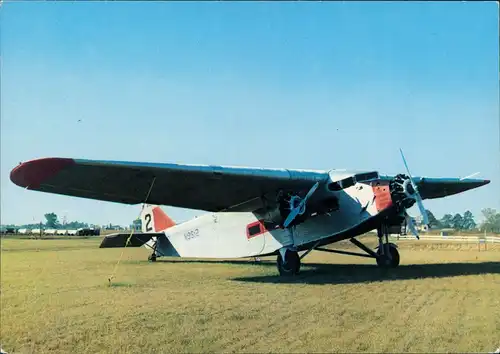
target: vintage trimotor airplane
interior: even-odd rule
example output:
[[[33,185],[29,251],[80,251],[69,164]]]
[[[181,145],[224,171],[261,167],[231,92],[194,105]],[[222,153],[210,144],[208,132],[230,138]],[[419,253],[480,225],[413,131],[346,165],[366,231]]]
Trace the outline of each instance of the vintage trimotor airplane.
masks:
[[[428,225],[428,217],[421,200],[448,196],[488,184],[490,180],[463,178],[432,178],[412,177],[402,151],[400,151],[407,173],[394,176],[381,175],[376,171],[359,172],[342,170],[323,171],[255,168],[91,160],[60,158],[45,158],[22,163],[11,171],[10,180],[17,185],[31,190],[129,204],[144,204],[141,214],[143,234],[136,236],[131,244],[153,248],[153,252],[149,259],[154,262],[158,256],[198,258],[234,258],[276,255],[280,275],[298,274],[302,260],[312,249],[373,258],[380,267],[395,267],[399,265],[400,256],[396,245],[388,241],[388,235],[396,228],[397,234],[404,223],[418,239],[418,233],[406,210],[416,203],[422,215],[424,224]],[[163,205],[209,211],[205,215],[177,225],[158,206]],[[348,239],[366,253],[326,249],[321,246]],[[355,238],[376,228],[379,246],[373,251]],[[111,240],[105,240],[101,246],[105,247]],[[128,246],[129,242],[122,241],[120,246]]]

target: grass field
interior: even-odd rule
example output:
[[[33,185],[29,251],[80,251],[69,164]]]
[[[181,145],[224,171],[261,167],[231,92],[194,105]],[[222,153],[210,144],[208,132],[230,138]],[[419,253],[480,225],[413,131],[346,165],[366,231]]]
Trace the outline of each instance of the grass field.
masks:
[[[245,260],[221,262],[170,259],[160,260],[155,264],[146,262],[149,251],[143,248],[125,249],[110,287],[108,280],[124,249],[98,249],[101,238],[74,240],[2,240],[1,268],[1,347],[9,353],[80,352],[127,352],[142,353],[165,352],[491,352],[500,346],[500,246],[479,252],[476,245],[399,242],[402,260],[399,268],[386,272],[376,267],[371,259],[313,252],[305,258],[301,274],[292,280],[278,277],[274,258],[255,264]]]

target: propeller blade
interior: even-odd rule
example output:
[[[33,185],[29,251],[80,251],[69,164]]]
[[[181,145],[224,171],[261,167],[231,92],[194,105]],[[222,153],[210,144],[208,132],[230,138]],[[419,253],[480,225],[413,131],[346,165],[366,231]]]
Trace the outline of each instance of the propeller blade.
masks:
[[[299,207],[295,208],[288,214],[288,215],[284,223],[284,226],[285,228],[289,226],[290,224],[295,218],[299,213],[300,211]]]
[[[414,182],[412,176],[410,172],[405,158],[402,150],[400,147],[400,152],[407,172],[410,179],[410,182],[415,192],[416,202],[422,216],[423,223],[426,225],[430,224],[429,223],[427,212],[424,207],[422,199],[419,193],[417,185]]]
[[[309,199],[319,186],[319,182],[316,182],[311,188],[305,197],[303,201],[307,201]]]
[[[424,225],[429,225],[429,221],[428,217],[427,212],[424,206],[421,198],[418,192],[416,192],[416,196],[417,202],[418,207],[422,215],[423,221],[422,219]]]
[[[407,164],[405,157],[401,148],[400,149],[400,153],[402,157],[403,161],[404,164],[407,172],[412,182],[412,177]]]
[[[291,223],[301,211],[301,210],[305,205],[307,201],[312,195],[315,192],[319,185],[319,182],[316,182],[306,195],[297,206],[297,207],[293,208],[292,210],[287,217],[284,223],[284,228],[288,227]]]
[[[405,216],[407,224],[410,230],[414,235],[417,239],[418,241],[419,239],[419,235],[417,230],[413,222],[413,220],[410,216],[410,215],[405,212]]]

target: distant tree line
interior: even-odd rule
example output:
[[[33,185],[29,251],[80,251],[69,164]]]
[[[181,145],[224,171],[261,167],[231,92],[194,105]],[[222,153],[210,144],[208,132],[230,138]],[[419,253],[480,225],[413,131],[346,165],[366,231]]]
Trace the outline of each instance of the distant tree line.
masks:
[[[485,220],[479,225],[477,225],[471,212],[467,210],[463,215],[456,213],[455,215],[449,214],[445,214],[441,219],[437,219],[430,210],[426,210],[429,221],[429,227],[436,229],[440,229],[449,228],[457,230],[474,230],[478,228],[487,232],[491,232],[500,233],[500,213],[497,213],[495,209],[487,208],[482,210],[483,215]]]
[[[439,221],[430,210],[426,210],[429,221],[429,225],[431,229],[442,229],[449,228],[457,230],[475,230],[479,229],[482,231],[500,233],[500,213],[490,207],[482,210],[484,221],[478,226],[472,214],[469,210],[465,211],[463,215],[456,213],[455,215],[449,214],[445,214]],[[3,227],[14,227],[32,229],[37,229],[41,226],[47,229],[71,229],[88,228],[94,226],[87,223],[78,221],[73,221],[61,224],[56,213],[52,212],[44,214],[46,220],[45,223],[39,223],[27,224],[19,226],[11,225],[3,225]],[[133,229],[140,231],[142,222],[140,218],[134,220],[130,226]],[[109,229],[119,228],[118,225],[109,224]]]
[[[32,229],[37,229],[41,227],[48,229],[72,229],[87,228],[91,227],[88,223],[77,221],[73,221],[62,224],[59,222],[57,214],[52,212],[44,214],[45,219],[46,219],[45,223],[40,222],[38,223],[24,224],[19,226],[13,225],[5,225],[6,227],[10,227]]]
[[[45,214],[44,215],[46,221],[44,225],[46,229],[63,229],[61,228],[68,229],[88,228],[90,227],[88,223],[81,222],[77,221],[66,222],[65,224],[61,224],[58,219],[58,215],[53,212]]]
[[[500,214],[498,211],[497,213],[495,209],[489,208],[487,208],[482,210],[483,216],[485,217],[485,221],[482,223],[481,228],[487,232],[491,232],[500,233]]]

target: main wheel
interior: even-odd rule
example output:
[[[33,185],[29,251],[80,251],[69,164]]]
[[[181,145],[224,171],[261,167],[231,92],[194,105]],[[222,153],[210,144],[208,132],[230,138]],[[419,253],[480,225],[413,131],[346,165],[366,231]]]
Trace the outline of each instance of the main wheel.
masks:
[[[153,253],[148,257],[148,261],[155,262],[156,262],[156,258],[157,258],[155,253]]]
[[[297,251],[286,250],[285,255],[285,261],[284,263],[280,252],[278,255],[277,260],[277,265],[279,272],[281,276],[297,275],[299,273],[301,264],[299,255]]]
[[[388,268],[394,268],[398,266],[400,262],[400,257],[399,252],[397,248],[394,244],[388,243],[386,249],[390,254],[390,258],[386,255],[382,255],[381,253],[381,249],[377,249],[377,254],[379,257],[378,256],[376,260],[378,266]]]

